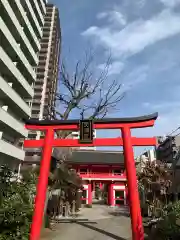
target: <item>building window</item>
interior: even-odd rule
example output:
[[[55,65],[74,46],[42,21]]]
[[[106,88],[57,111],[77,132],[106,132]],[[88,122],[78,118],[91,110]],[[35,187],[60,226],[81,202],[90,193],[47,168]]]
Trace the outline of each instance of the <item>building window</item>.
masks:
[[[84,168],[81,168],[80,171],[80,173],[88,173],[88,169]]]
[[[116,175],[121,175],[122,174],[122,170],[120,169],[115,169],[114,171],[113,169],[113,174]]]

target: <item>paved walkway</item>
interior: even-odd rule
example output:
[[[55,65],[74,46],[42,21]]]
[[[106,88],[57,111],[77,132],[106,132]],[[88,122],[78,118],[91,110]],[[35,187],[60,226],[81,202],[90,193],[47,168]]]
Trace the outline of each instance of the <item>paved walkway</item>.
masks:
[[[121,209],[116,210],[102,205],[93,205],[93,208],[83,208],[77,220],[74,224],[69,222],[65,223],[63,221],[56,226],[56,231],[52,234],[55,236],[46,239],[53,240],[72,240],[70,239],[77,240],[110,240],[114,239],[119,240],[131,240],[130,220],[128,216],[127,210]],[[85,221],[82,219],[88,219]]]

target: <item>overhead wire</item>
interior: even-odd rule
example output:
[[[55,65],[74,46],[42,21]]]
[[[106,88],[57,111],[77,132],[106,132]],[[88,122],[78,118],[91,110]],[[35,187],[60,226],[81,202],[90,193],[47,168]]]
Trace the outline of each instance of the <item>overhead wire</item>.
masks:
[[[174,130],[165,136],[170,136],[177,131],[180,130],[180,126]]]

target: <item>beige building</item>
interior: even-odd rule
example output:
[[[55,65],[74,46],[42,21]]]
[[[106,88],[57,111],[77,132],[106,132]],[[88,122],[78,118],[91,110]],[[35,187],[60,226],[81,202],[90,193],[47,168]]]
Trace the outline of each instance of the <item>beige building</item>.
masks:
[[[59,63],[60,50],[61,44],[61,33],[60,26],[59,13],[58,8],[51,4],[47,4],[46,9],[45,22],[43,28],[43,34],[41,42],[41,46],[39,54],[39,63],[36,70],[37,76],[34,86],[34,95],[32,103],[32,113],[31,118],[37,119],[41,120],[49,118],[50,120],[53,116],[55,105],[55,96],[57,88],[58,77]],[[41,154],[41,149],[27,149],[25,161],[27,163],[29,162],[30,164],[38,159]],[[38,132],[29,131],[28,139],[40,139],[43,134],[44,133]]]
[[[55,95],[57,87],[58,76],[59,64],[60,49],[61,41],[61,34],[60,27],[59,14],[58,10],[55,6],[51,4],[47,4],[46,8],[45,23],[43,29],[43,34],[41,42],[41,47],[39,55],[39,63],[37,67],[37,76],[34,87],[34,95],[32,105],[32,114],[31,118],[42,120],[43,119],[51,118],[55,104]],[[30,139],[35,137],[29,133]]]

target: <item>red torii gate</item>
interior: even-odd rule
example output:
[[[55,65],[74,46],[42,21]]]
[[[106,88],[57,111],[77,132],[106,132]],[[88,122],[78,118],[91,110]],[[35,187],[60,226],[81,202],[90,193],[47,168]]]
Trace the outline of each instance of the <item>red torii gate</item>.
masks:
[[[131,137],[131,129],[136,128],[152,127],[159,114],[155,113],[150,115],[131,118],[124,118],[106,119],[94,120],[93,125],[93,129],[121,129],[122,134],[122,138],[104,138],[94,139],[92,144],[85,144],[79,143],[78,139],[55,139],[54,134],[56,130],[79,130],[79,120],[35,120],[31,119],[26,121],[25,125],[26,129],[33,130],[45,131],[45,138],[38,140],[24,140],[24,148],[43,148],[43,153],[41,162],[40,173],[37,188],[37,192],[35,202],[34,214],[31,227],[30,240],[39,240],[43,218],[46,195],[50,165],[52,151],[53,147],[70,147],[93,146],[123,146],[126,171],[127,176],[129,200],[133,240],[144,240],[144,232],[143,228],[138,190],[134,157],[133,146],[156,146],[156,138],[141,138]]]

